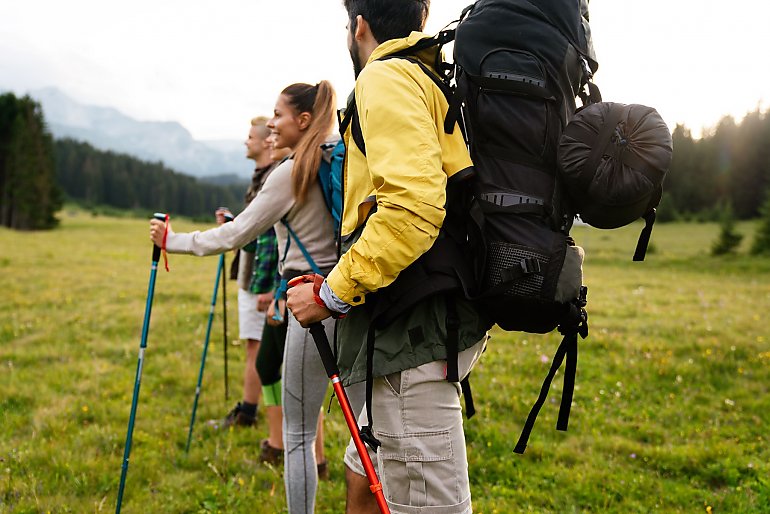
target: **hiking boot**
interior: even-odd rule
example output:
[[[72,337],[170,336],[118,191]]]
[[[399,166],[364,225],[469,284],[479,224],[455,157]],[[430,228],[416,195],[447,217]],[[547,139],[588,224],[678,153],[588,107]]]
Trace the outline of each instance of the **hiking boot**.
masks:
[[[227,429],[231,427],[248,427],[256,425],[256,416],[250,415],[243,411],[243,407],[240,402],[221,420],[211,420],[207,423],[216,429]]]
[[[328,461],[324,460],[323,462],[317,464],[318,480],[322,480],[326,481],[330,480],[330,473],[328,467]]]
[[[272,447],[269,443],[267,439],[261,440],[260,447],[261,449],[259,457],[259,461],[265,463],[276,465],[280,464],[283,459],[283,449]]]

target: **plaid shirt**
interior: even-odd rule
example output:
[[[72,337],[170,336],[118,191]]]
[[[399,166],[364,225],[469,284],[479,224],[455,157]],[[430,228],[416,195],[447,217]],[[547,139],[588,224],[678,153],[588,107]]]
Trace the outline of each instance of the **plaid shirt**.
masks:
[[[252,294],[260,294],[270,292],[276,288],[276,277],[278,265],[278,248],[276,234],[272,227],[266,232],[255,239],[254,256],[254,262],[251,281],[249,289]]]

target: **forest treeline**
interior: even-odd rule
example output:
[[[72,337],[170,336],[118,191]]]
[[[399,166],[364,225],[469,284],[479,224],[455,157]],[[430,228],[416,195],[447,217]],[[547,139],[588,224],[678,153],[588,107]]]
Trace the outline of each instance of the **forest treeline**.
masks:
[[[164,210],[174,214],[208,218],[217,206],[226,205],[237,211],[242,204],[244,185],[216,185],[203,182],[165,167],[161,162],[146,162],[124,154],[98,150],[86,143],[68,139],[54,140],[46,129],[42,109],[30,97],[17,98],[11,94],[0,95],[0,225],[22,229],[49,228],[56,224],[55,214],[64,198],[89,206],[107,205],[115,208],[152,211]],[[726,208],[740,219],[759,217],[770,190],[770,114],[759,109],[749,113],[739,122],[726,116],[712,129],[696,139],[684,125],[676,126],[673,135],[674,151],[672,164],[664,185],[664,195],[659,211],[659,220],[719,220]]]
[[[678,219],[718,220],[722,211],[729,208],[741,220],[760,216],[763,203],[767,200],[770,189],[770,114],[758,109],[749,113],[737,124],[732,117],[724,117],[715,128],[707,132],[699,139],[694,139],[686,126],[678,125],[673,132],[673,161],[663,186],[664,194],[659,213],[663,221]]]
[[[107,205],[121,209],[157,211],[166,211],[173,214],[194,217],[212,217],[217,206],[228,206],[236,213],[242,205],[245,188],[243,184],[220,186],[199,181],[193,177],[176,172],[166,167],[160,162],[146,162],[128,155],[95,149],[90,144],[65,138],[55,141],[55,158],[58,180],[68,199],[87,205]]]
[[[146,162],[128,155],[99,150],[86,143],[68,139],[55,140],[47,129],[41,105],[28,96],[20,97],[8,93],[0,95],[0,226],[25,230],[53,228],[57,222],[55,215],[65,199],[88,207],[107,206],[122,209],[152,212],[162,210],[178,215],[210,219],[218,206],[227,206],[237,213],[243,203],[245,184],[219,185],[207,183],[169,169],[160,162]]]

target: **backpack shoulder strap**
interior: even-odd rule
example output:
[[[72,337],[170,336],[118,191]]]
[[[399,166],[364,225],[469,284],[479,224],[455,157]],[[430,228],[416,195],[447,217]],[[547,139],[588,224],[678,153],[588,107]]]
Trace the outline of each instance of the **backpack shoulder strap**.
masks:
[[[349,125],[351,129],[351,135],[356,145],[365,157],[366,155],[366,147],[360,124],[356,106],[355,97],[353,96],[346,107],[344,116],[340,122],[339,127],[340,133],[343,139]]]
[[[285,217],[281,219],[281,223],[286,227],[289,234],[289,238],[287,238],[286,253],[288,253],[289,244],[292,237],[300,250],[313,271],[319,275],[323,275],[323,273],[312,258],[310,254],[302,243],[297,235],[291,227]],[[285,253],[284,258],[285,260],[286,254]]]

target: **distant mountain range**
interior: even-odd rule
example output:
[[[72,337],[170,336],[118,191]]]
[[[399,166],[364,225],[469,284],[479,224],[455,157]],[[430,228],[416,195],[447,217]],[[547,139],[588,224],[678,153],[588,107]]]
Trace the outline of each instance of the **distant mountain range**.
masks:
[[[45,119],[54,137],[59,138],[67,137],[86,142],[99,149],[125,153],[150,162],[162,161],[166,166],[176,171],[209,181],[223,184],[248,181],[254,164],[245,158],[245,148],[242,141],[232,140],[200,141],[194,139],[187,129],[177,122],[138,121],[113,108],[85,105],[77,102],[56,88],[45,88],[29,92],[30,96],[42,104]]]

